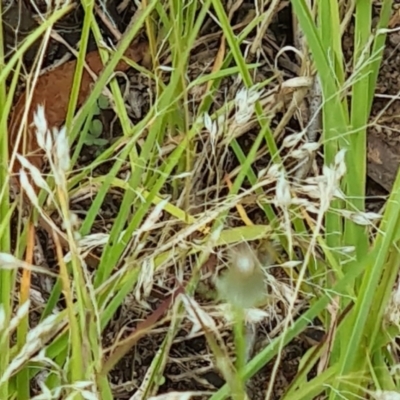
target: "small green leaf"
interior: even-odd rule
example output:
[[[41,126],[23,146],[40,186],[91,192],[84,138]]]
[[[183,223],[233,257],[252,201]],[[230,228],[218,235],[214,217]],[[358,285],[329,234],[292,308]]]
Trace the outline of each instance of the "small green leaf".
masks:
[[[98,138],[101,134],[103,131],[103,126],[102,122],[98,119],[93,119],[90,126],[90,132],[94,137]]]
[[[100,114],[101,110],[98,105],[97,102],[93,107],[93,115],[96,116]]]
[[[159,386],[163,385],[166,381],[165,377],[162,375],[158,377],[157,376],[156,381]]]
[[[101,138],[94,138],[93,142],[94,142],[93,144],[100,147],[103,146],[107,145],[109,143],[108,140]]]
[[[102,110],[108,109],[109,107],[109,102],[107,97],[103,95],[101,95],[98,100],[98,107]]]
[[[93,145],[96,138],[89,133],[88,133],[85,138],[84,144],[89,146]]]

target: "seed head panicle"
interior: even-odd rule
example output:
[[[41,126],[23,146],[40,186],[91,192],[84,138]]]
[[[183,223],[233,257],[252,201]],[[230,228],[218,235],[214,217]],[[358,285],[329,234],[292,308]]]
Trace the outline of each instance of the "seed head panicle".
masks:
[[[249,89],[243,88],[237,92],[235,99],[236,111],[235,120],[238,125],[242,125],[249,121],[254,113],[255,105],[256,101],[260,98],[260,93],[254,88]]]

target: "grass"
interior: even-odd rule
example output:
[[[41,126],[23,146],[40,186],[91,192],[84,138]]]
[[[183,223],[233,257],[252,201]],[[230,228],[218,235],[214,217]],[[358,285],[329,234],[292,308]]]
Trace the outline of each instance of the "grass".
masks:
[[[167,328],[137,389],[138,398],[149,398],[162,392],[168,360],[179,331],[189,322],[205,337],[214,365],[227,383],[208,397],[214,400],[244,398],[248,383],[268,363],[272,369],[266,388],[259,389],[261,397],[272,398],[285,346],[298,337],[317,319],[321,320],[326,336],[303,354],[297,374],[284,390],[283,399],[342,398],[375,398],[380,390],[400,393],[398,379],[392,371],[396,367],[398,324],[387,319],[399,306],[392,295],[400,263],[398,245],[399,238],[400,176],[396,180],[381,216],[366,212],[366,135],[393,1],[382,0],[377,26],[373,25],[373,10],[369,1],[357,1],[354,8],[353,57],[349,67],[342,45],[343,22],[353,10],[340,1],[317,1],[312,11],[305,0],[291,0],[291,7],[306,40],[301,71],[308,76],[318,75],[323,98],[320,106],[322,118],[319,181],[314,177],[298,182],[289,161],[301,148],[287,125],[285,140],[277,139],[273,129],[278,112],[286,113],[280,99],[284,97],[280,72],[275,70],[259,84],[254,73],[262,67],[262,58],[250,63],[243,51],[255,30],[269,22],[270,8],[258,9],[238,31],[233,19],[241,2],[234,2],[230,11],[222,0],[186,1],[175,0],[142,0],[142,7],[135,15],[135,20],[113,52],[100,51],[106,65],[82,108],[74,115],[90,31],[99,46],[104,40],[94,12],[94,1],[81,0],[85,11],[77,65],[66,119],[71,161],[69,168],[57,167],[57,159],[47,182],[51,191],[44,188],[30,218],[33,222],[44,209],[55,210],[64,222],[70,252],[66,259],[56,238],[55,245],[58,267],[52,291],[43,307],[27,306],[34,276],[46,274],[32,269],[35,239],[32,224],[23,223],[17,251],[11,239],[12,212],[20,205],[9,201],[10,170],[2,167],[0,175],[0,284],[1,298],[0,329],[0,399],[28,399],[40,373],[47,371],[39,389],[50,398],[115,398],[112,378],[119,361],[162,326]],[[237,352],[231,352],[220,324],[221,316],[206,311],[218,305],[214,300],[204,306],[194,300],[204,282],[205,267],[212,256],[243,242],[251,248],[257,240],[275,253],[269,262],[279,263],[291,283],[278,282],[267,273],[268,304],[254,304],[255,309],[275,310],[274,292],[281,290],[279,301],[285,305],[285,316],[276,335],[249,361],[246,355],[251,314],[248,310],[234,309],[229,323],[238,322],[229,332]],[[152,103],[139,122],[132,125],[118,81],[110,79],[119,60],[140,31],[146,32],[153,68],[132,65],[152,87]],[[96,103],[108,81],[122,134],[85,166],[79,165],[79,150],[88,131]],[[0,71],[0,126],[5,131],[21,69],[21,54],[71,9],[66,3],[53,10],[42,24],[24,40]],[[110,344],[105,344],[107,329],[132,295],[142,308],[141,321],[131,333],[116,332]],[[219,32],[211,65],[196,72],[191,59],[204,38],[204,27],[211,23]],[[120,203],[107,233],[96,232],[96,224],[110,193],[118,193]],[[91,200],[77,229],[70,203],[90,194]],[[95,271],[83,262],[81,247],[101,247],[101,256]],[[240,77],[241,94],[219,96],[228,77]],[[155,284],[162,287],[166,298],[154,308],[145,308]],[[247,271],[237,270],[237,291],[250,282]],[[0,139],[2,160],[10,158],[7,134]],[[228,153],[234,158],[235,167],[228,174],[221,168]],[[251,208],[256,210],[262,222],[253,222]],[[259,159],[269,160],[266,169],[259,168]],[[107,173],[98,173],[98,167],[107,163]],[[193,95],[196,90],[203,91],[198,102]],[[247,147],[241,139],[246,134],[251,142]],[[300,299],[306,305],[298,309]]]

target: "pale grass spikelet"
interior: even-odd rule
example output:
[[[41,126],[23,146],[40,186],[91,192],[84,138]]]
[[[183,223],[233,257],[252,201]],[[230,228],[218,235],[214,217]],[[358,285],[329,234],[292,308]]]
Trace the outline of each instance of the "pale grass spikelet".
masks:
[[[154,228],[155,223],[159,220],[166,205],[167,205],[169,201],[169,197],[167,197],[159,202],[154,208],[144,222],[135,235],[139,236],[144,232],[146,232]]]
[[[69,143],[65,126],[60,129],[53,128],[53,136],[55,144],[55,151],[54,164],[55,170],[53,171],[55,176],[56,183],[60,185],[63,181],[65,174],[70,168],[70,154]]]
[[[36,136],[38,145],[44,150],[46,149],[46,136],[48,129],[46,118],[45,119],[44,106],[42,105],[38,105],[37,110],[34,114],[33,117],[33,122],[36,127]]]
[[[192,177],[193,175],[193,171],[187,171],[189,172],[185,172],[178,174],[176,174],[172,177],[170,178],[173,180],[179,180],[184,179],[188,177]]]
[[[158,67],[158,69],[164,72],[171,72],[175,71],[175,68],[174,68],[170,66],[162,66],[162,65]]]
[[[226,120],[226,115],[224,114],[222,114],[218,116],[216,123],[218,131],[217,132],[217,136],[223,135],[222,134],[224,129],[224,125]]]
[[[24,169],[20,169],[19,173],[20,177],[20,183],[27,196],[31,202],[36,208],[40,208],[39,202],[35,192],[32,186],[29,181],[26,173]]]
[[[205,113],[204,116],[204,125],[207,130],[210,134],[211,137],[215,138],[215,137],[217,133],[217,125],[215,121],[213,121],[208,113]]]
[[[29,264],[24,261],[18,259],[12,255],[8,253],[4,253],[0,252],[0,269],[16,269],[20,268],[43,273],[44,272],[51,276],[58,276],[44,268]]]
[[[57,323],[57,321],[59,318],[57,314],[52,314],[47,317],[39,324],[28,332],[27,339],[27,341],[42,340],[40,339],[44,337],[48,334],[53,332]]]
[[[140,302],[143,292],[143,297],[145,298],[149,296],[153,287],[154,281],[154,274],[155,268],[153,259],[147,259],[142,263],[139,274],[138,281],[135,287],[135,297],[138,302]]]
[[[264,310],[260,308],[249,308],[244,310],[244,316],[245,322],[251,324],[256,324],[268,320],[270,320],[271,316],[269,312]],[[217,308],[220,312],[224,320],[230,323],[234,323],[237,319],[237,315],[231,304],[224,303],[226,304],[220,304]]]
[[[29,311],[30,305],[30,300],[28,299],[19,307],[16,313],[15,318],[19,319],[20,320],[26,316]]]
[[[18,154],[16,155],[22,167],[23,167],[29,171],[36,186],[40,188],[45,190],[48,194],[51,194],[51,191],[47,183],[43,177],[39,169],[32,164],[24,157]]]
[[[337,166],[343,163],[345,160],[346,149],[341,149],[340,152],[339,150],[335,156],[335,165]]]
[[[31,358],[31,361],[34,362],[45,364],[52,366],[54,370],[55,371],[61,368],[60,367],[55,361],[46,356],[46,348],[42,348],[35,357]]]
[[[280,168],[281,168],[279,164],[273,164],[268,170],[267,176],[272,179],[278,179],[278,178],[280,174]]]
[[[325,207],[329,207],[330,202],[335,198],[341,199],[345,199],[345,195],[343,193],[340,188],[340,182],[342,175],[334,168],[324,165],[322,171],[322,175],[317,176],[304,179],[304,183],[299,189],[300,191],[316,198],[320,198],[322,207],[325,209]]]
[[[335,159],[334,166],[336,173],[336,179],[339,180],[344,176],[347,170],[345,160],[346,149],[342,149],[336,154]]]
[[[270,276],[271,283],[270,286],[275,295],[282,301],[287,304],[294,303],[295,303],[302,300],[297,300],[297,298],[294,290],[292,286],[286,284],[278,281],[272,276]]]
[[[292,204],[295,205],[305,207],[310,204],[310,201],[308,199],[300,198],[293,198],[292,200]]]
[[[302,264],[304,262],[297,260],[293,260],[285,262],[281,264],[280,263],[280,267],[285,268],[294,268]]]
[[[8,327],[8,332],[13,332],[19,325],[22,319],[25,318],[29,311],[30,305],[30,300],[28,299],[27,301],[18,308],[16,313],[14,317],[11,320]]]
[[[326,181],[321,180],[321,182],[323,182],[326,184],[327,188],[330,188],[335,186],[337,180],[336,178],[336,174],[334,169],[326,165],[324,165],[322,169],[322,175],[325,180]]]
[[[105,233],[94,233],[83,237],[79,240],[79,246],[83,247],[84,248],[93,248],[99,246],[104,246],[108,242],[110,235]],[[123,235],[124,231],[120,233]]]
[[[304,136],[304,132],[300,132],[298,133],[289,135],[284,138],[282,145],[283,148],[287,148],[296,146],[302,139]]]
[[[216,121],[213,121],[208,113],[204,113],[204,125],[207,130],[208,130],[211,144],[213,152],[215,152],[215,146],[217,141],[218,131],[218,127]]]
[[[185,294],[180,294],[179,297],[186,310],[188,319],[193,323],[192,328],[188,335],[188,338],[192,337],[196,333],[202,331],[204,328],[213,332],[217,332],[217,328],[215,322],[212,317],[205,312],[199,305],[196,301]]]
[[[319,143],[315,142],[308,142],[310,143],[306,143],[297,149],[291,151],[290,153],[290,157],[297,159],[301,159],[306,158],[311,154],[315,152],[320,147]]]
[[[77,239],[77,243],[78,249],[83,256],[92,251],[94,249],[106,245],[109,239],[110,235],[103,233],[95,233]],[[64,262],[70,262],[72,259],[72,255],[69,251],[64,257]],[[123,236],[124,232],[125,231],[121,232],[121,236]]]
[[[62,224],[62,228],[66,230],[70,230],[73,231],[79,228],[80,222],[79,218],[77,214],[73,212],[69,212],[69,213],[68,217],[64,219]]]
[[[6,315],[3,304],[0,304],[0,331],[1,331],[5,328],[6,320]]]
[[[346,210],[341,210],[340,213],[346,218],[359,225],[366,226],[372,225],[373,222],[380,219],[382,215],[377,213],[371,212],[353,212]]]
[[[47,386],[43,384],[41,387],[39,384],[40,390],[41,388],[42,393],[39,394],[34,396],[35,397],[31,397],[31,400],[51,400],[58,399],[60,396],[61,392],[60,392],[57,397]]]
[[[341,252],[345,254],[349,254],[354,253],[356,249],[355,246],[345,246],[340,248]]]
[[[312,84],[313,80],[311,77],[305,76],[299,76],[297,77],[291,78],[284,81],[281,86],[282,89],[305,88],[309,88]]]
[[[373,393],[374,400],[400,400],[400,392],[390,391],[383,391],[379,390]]]
[[[306,152],[311,153],[312,153],[318,150],[320,146],[321,145],[317,142],[308,142],[301,146],[302,150],[303,148]]]
[[[296,159],[304,159],[307,155],[307,153],[301,148],[297,149],[296,149],[290,152],[290,157]]]
[[[313,185],[303,184],[299,189],[300,192],[307,195],[307,196],[312,198],[315,199],[320,199],[321,197],[320,189],[317,185]],[[297,202],[298,200],[299,199],[294,200]]]
[[[235,98],[236,111],[235,116],[235,120],[238,125],[242,125],[250,120],[254,112],[255,106],[255,102],[260,98],[260,94],[254,87],[250,89],[243,88],[238,91]]]
[[[51,390],[47,387],[46,382],[50,374],[48,370],[43,369],[36,375],[35,380],[36,384],[40,387],[41,393],[31,398],[31,400],[50,400],[59,399],[63,390],[63,386],[57,386]],[[57,369],[60,367],[56,368]]]
[[[210,241],[209,241],[211,246],[212,246],[216,243],[217,243],[220,237],[224,227],[223,226],[221,223],[216,229],[212,231],[210,237]]]
[[[179,392],[173,391],[175,392],[170,392],[163,394],[149,397],[149,399],[147,400],[189,400],[193,398],[193,397],[197,397],[202,395],[202,393],[192,392]]]
[[[245,322],[248,324],[256,324],[260,323],[264,321],[267,321],[271,319],[271,315],[268,311],[258,308],[251,308],[246,310],[245,310],[244,314]]]
[[[42,345],[41,341],[34,338],[33,340],[27,341],[18,354],[13,358],[1,377],[0,378],[0,385],[1,385],[8,381],[15,373],[17,371],[27,362],[28,362],[31,357]]]
[[[70,224],[74,229],[79,228],[81,222],[77,213],[71,212],[70,213]]]
[[[391,376],[395,376],[399,374],[400,370],[400,364],[395,364],[391,366],[390,370],[390,374]],[[391,351],[391,347],[389,344],[387,347],[388,352],[389,351]]]
[[[50,132],[49,131],[45,137],[45,142],[44,149],[46,153],[46,154],[49,158],[49,159],[51,158],[51,154],[53,146],[53,142],[52,137],[50,134]]]
[[[305,207],[308,212],[312,214],[318,214],[320,212],[320,208],[315,205],[311,203],[310,203],[305,206]]]
[[[80,391],[80,393],[85,400],[101,400],[101,399],[98,394],[91,392],[87,390],[82,390],[84,391]]]
[[[261,178],[265,177],[267,174],[269,168],[262,168],[264,169],[260,169],[257,173],[257,179],[260,180],[261,180]]]
[[[291,202],[291,198],[290,187],[288,182],[286,179],[285,174],[283,170],[281,170],[276,185],[276,193],[275,198],[277,206],[281,207],[281,208],[285,207],[286,208],[290,206]]]
[[[341,191],[340,187],[336,187],[333,193],[333,197],[337,199],[344,200],[346,199],[346,197],[342,190]]]
[[[340,179],[341,177],[334,168],[329,167],[325,165],[323,167],[323,174],[321,178],[318,182],[319,189],[321,198],[320,209],[321,207],[321,212],[325,212],[329,209],[331,201],[337,196],[341,194],[340,187]]]
[[[61,395],[61,388],[56,388],[52,391],[50,391],[47,387],[48,392],[46,391],[44,391],[44,387],[41,387],[42,393],[31,398],[31,400],[52,400],[59,399]]]

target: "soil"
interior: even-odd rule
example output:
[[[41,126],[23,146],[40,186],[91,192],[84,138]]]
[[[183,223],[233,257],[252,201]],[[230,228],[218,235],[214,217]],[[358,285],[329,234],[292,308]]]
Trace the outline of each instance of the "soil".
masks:
[[[375,210],[380,208],[395,179],[400,159],[400,83],[398,66],[400,62],[400,33],[394,32],[388,35],[368,132],[368,192],[371,198],[368,202],[368,207]],[[203,334],[190,334],[192,323],[184,318],[174,339],[159,389],[158,394],[170,392],[175,390],[213,392],[225,383],[220,372],[216,369],[210,348]],[[166,336],[171,320],[160,320],[155,328],[136,343],[110,373],[114,399],[130,399],[140,386],[150,365]],[[103,336],[105,349],[117,341],[128,337],[140,321],[145,321],[160,305],[174,287],[175,279],[168,278],[140,303],[133,294],[129,295],[105,330]],[[293,340],[283,351],[273,391],[273,399],[281,398],[298,372],[299,363],[305,352],[322,340],[323,333],[316,322],[309,327],[307,333]],[[291,22],[291,10],[285,1],[283,6],[277,13],[262,43],[263,58],[254,80],[260,82],[274,76],[273,61],[281,47],[293,44],[293,32]],[[193,50],[189,67],[189,76],[193,79],[211,69],[220,44],[219,28],[210,17],[202,30],[201,35],[210,37],[204,44],[200,44]],[[156,86],[136,73],[129,72],[129,94],[125,99],[129,115],[135,124],[146,115]],[[222,175],[233,171],[237,165],[233,153],[221,153],[215,174],[197,171],[199,186],[193,186],[198,203],[193,205],[199,213],[217,192],[213,189],[205,190],[205,186],[212,188],[220,178],[217,173]],[[31,4],[22,0],[20,9],[8,0],[7,21],[11,28],[7,29],[6,38],[9,52],[23,36],[14,35],[16,21],[23,25],[22,32],[31,30],[37,24],[32,18]],[[285,315],[284,304],[277,302],[272,315],[256,325],[256,340],[253,355],[262,349],[279,331],[279,326]],[[108,232],[121,204],[122,193],[115,190],[107,195],[93,228],[93,232]],[[248,395],[253,400],[264,398],[275,360],[273,360],[248,383]],[[76,45],[82,20],[82,12],[78,9],[61,22],[58,31],[72,46]],[[102,122],[103,130],[99,138],[105,140],[106,145],[122,135],[118,123],[114,123],[115,115],[111,109],[101,111],[97,118]],[[213,101],[215,110],[234,97],[240,85],[237,79],[226,77]],[[122,14],[117,13],[118,1],[109,1],[109,10],[120,31],[124,30],[134,12],[134,2],[130,2]],[[33,288],[38,297],[37,306],[46,302],[54,282],[47,278],[45,282],[34,275]],[[232,329],[214,308],[214,318],[219,324],[219,333],[227,349],[233,349]],[[100,150],[98,144],[88,144],[83,147],[78,160],[79,168],[92,161]],[[278,65],[284,79],[295,77],[296,59],[284,55]],[[68,52],[64,46],[52,39],[48,51],[45,64],[49,65]],[[254,1],[245,1],[231,23],[239,24],[254,12]],[[56,258],[53,251],[38,252],[36,263],[55,269]],[[92,200],[77,197],[70,205],[79,214],[84,214]],[[238,139],[244,150],[250,148],[255,132],[250,128]],[[52,249],[51,238],[39,229],[37,242],[45,249]],[[285,128],[282,136],[295,132],[301,123],[298,118],[293,117]],[[197,292],[196,299],[205,309],[212,309],[216,303]],[[392,29],[399,26],[400,1],[395,1],[393,8]],[[201,89],[191,93],[191,107],[195,110],[204,94]],[[25,56],[26,69],[32,65],[37,49],[34,45]],[[273,116],[272,127],[277,127],[285,111],[284,107]],[[257,162],[256,168],[263,169],[270,159],[266,155]],[[284,282],[286,275],[279,271],[275,271],[276,279],[289,286],[291,282]],[[110,165],[102,164],[93,174],[105,174]],[[344,39],[347,55],[351,58],[352,45]],[[239,217],[235,214],[230,217],[230,224],[236,225]],[[105,35],[111,37],[104,24],[99,23]],[[260,216],[252,214],[250,205],[248,211],[254,221]],[[89,49],[93,49],[95,43],[91,39]],[[121,86],[126,87],[127,83],[121,78]],[[125,177],[126,171],[121,171],[121,177]],[[218,261],[214,259],[212,269]],[[248,42],[253,42],[250,34]],[[40,0],[35,1],[41,7]]]

